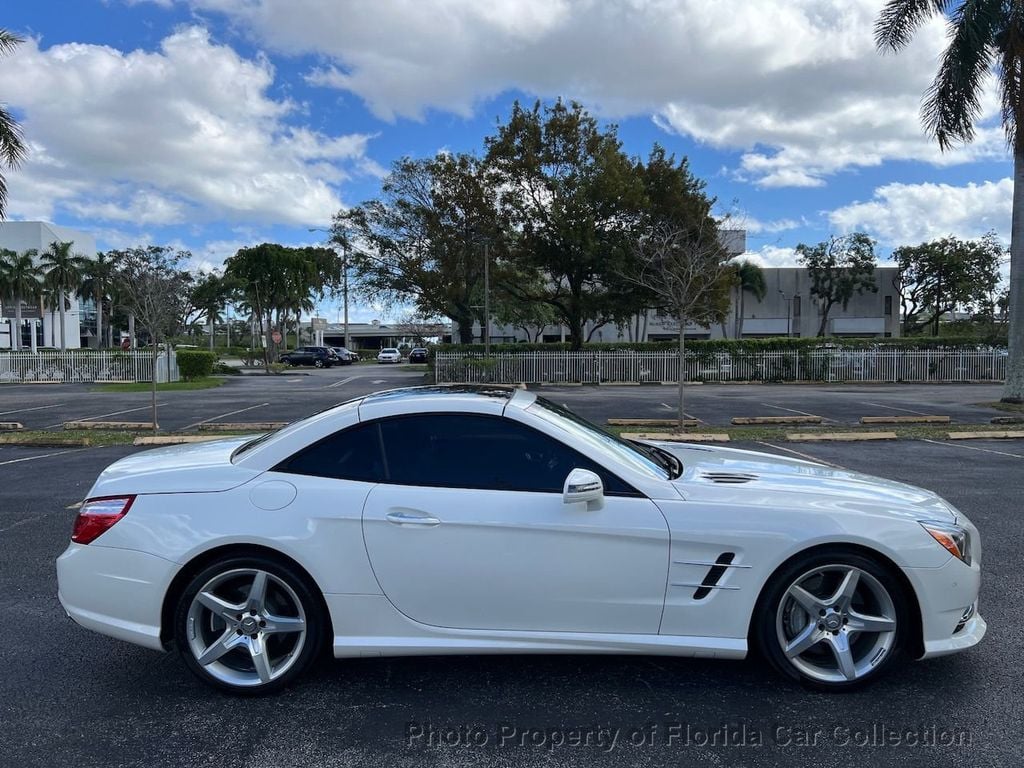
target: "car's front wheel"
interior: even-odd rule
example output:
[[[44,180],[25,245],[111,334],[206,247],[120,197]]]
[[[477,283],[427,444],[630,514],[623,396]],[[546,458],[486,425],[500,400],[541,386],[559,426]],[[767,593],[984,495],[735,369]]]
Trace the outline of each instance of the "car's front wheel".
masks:
[[[305,670],[319,652],[325,632],[321,604],[307,579],[291,567],[267,557],[231,557],[206,567],[192,579],[181,595],[176,608],[174,629],[177,646],[188,667],[203,681],[215,687],[237,694],[261,694],[276,691],[286,686]]]
[[[755,626],[755,638],[763,655],[782,673],[820,690],[840,690],[858,687],[877,677],[899,656],[909,634],[909,607],[903,585],[889,567],[859,553],[823,551],[798,558],[776,574],[759,603]]]

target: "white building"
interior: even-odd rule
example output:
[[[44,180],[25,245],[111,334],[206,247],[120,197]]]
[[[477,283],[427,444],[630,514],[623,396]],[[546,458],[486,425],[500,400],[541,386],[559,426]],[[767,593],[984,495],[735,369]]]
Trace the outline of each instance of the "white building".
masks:
[[[53,242],[74,242],[73,253],[94,259],[96,251],[95,238],[83,232],[42,222],[14,221],[0,222],[0,248],[20,252],[34,248],[40,254],[48,250]],[[21,347],[28,350],[34,347],[60,347],[60,310],[41,307],[39,302],[33,301],[22,304]],[[65,312],[65,346],[69,348],[81,348],[83,329],[88,335],[89,329],[80,328],[80,309],[78,297],[73,295],[68,297],[70,307]],[[0,297],[0,349],[11,349],[15,346],[13,334],[19,332],[15,327],[15,307],[9,297]]]

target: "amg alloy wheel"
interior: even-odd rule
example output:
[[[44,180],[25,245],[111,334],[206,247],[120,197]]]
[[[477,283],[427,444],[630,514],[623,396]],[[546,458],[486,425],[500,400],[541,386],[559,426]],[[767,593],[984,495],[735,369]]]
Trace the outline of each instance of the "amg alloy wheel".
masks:
[[[759,639],[762,650],[779,670],[814,687],[828,689],[854,688],[876,676],[897,655],[903,643],[906,609],[902,588],[885,568],[864,556],[852,554],[818,557],[797,563],[779,575],[769,589],[769,600],[763,603],[759,623]]]
[[[204,681],[236,693],[262,693],[281,688],[302,672],[319,649],[322,632],[319,604],[303,579],[282,564],[260,558],[241,558],[219,563],[198,574],[179,600],[175,630],[179,649],[189,667]]]

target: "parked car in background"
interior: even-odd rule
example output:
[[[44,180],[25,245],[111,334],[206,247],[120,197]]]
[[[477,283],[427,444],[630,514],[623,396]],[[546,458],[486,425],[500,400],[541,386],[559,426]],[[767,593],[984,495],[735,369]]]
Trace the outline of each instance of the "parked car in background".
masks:
[[[378,363],[401,363],[401,354],[397,348],[384,348],[378,353],[377,358]]]
[[[349,365],[358,360],[358,356],[353,353],[345,347],[331,347],[332,350],[338,358],[338,365]]]
[[[411,350],[408,356],[408,363],[426,363],[428,360],[428,349],[419,347]]]
[[[279,362],[293,366],[307,365],[319,368],[328,368],[335,364],[341,364],[339,359],[331,347],[306,346],[280,355]]]

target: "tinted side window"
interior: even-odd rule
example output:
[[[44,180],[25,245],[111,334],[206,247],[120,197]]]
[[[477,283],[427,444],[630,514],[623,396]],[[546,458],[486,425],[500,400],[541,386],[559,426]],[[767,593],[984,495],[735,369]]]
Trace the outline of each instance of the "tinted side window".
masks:
[[[575,467],[590,469],[602,476],[609,495],[638,495],[636,491],[600,466],[563,444],[530,428],[507,419],[466,414],[425,414],[379,421],[386,457],[390,482],[405,485],[561,493],[568,473]]]
[[[362,424],[345,429],[318,442],[283,461],[275,470],[295,474],[371,482],[379,482],[385,479],[384,465],[381,453],[377,424]]]

